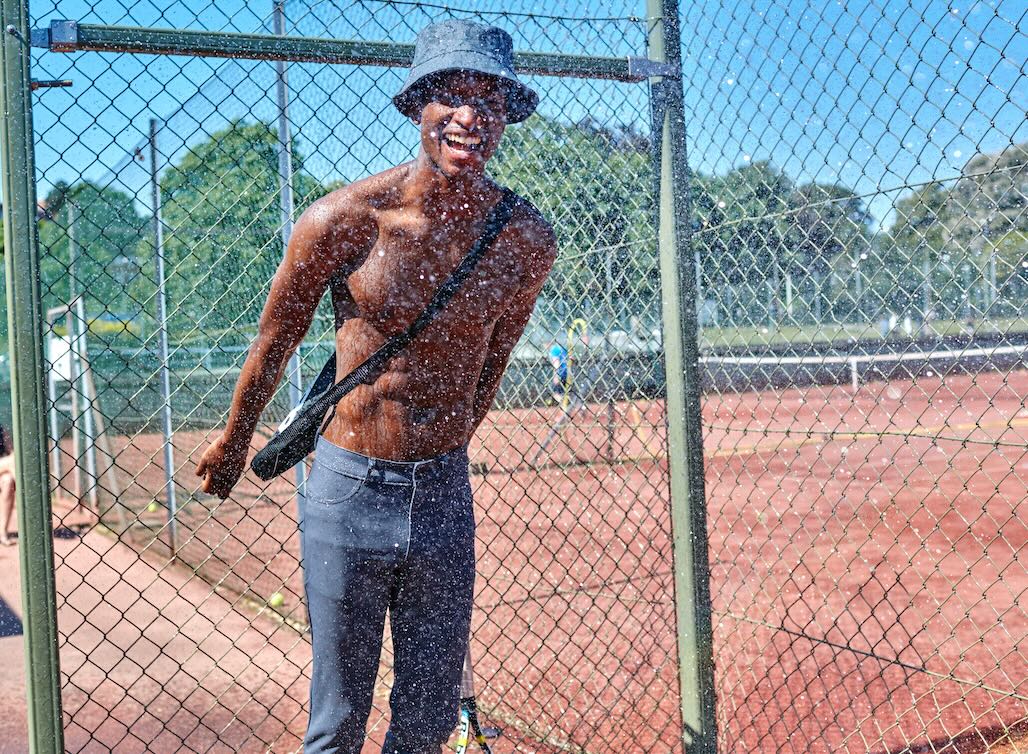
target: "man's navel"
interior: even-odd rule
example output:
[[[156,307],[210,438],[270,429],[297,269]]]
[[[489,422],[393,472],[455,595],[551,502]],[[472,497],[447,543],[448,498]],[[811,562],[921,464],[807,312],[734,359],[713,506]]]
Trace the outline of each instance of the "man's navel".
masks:
[[[409,406],[407,410],[409,421],[414,425],[422,426],[433,423],[439,416],[441,409],[434,407],[429,407]]]

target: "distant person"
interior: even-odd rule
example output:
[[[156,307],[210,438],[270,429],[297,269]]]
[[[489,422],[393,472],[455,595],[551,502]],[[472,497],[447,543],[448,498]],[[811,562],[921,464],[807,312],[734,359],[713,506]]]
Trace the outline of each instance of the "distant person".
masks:
[[[10,436],[5,427],[0,424],[0,545],[5,546],[14,545],[14,540],[10,535],[9,530],[15,507],[15,473],[13,447]]]
[[[568,360],[568,352],[566,348],[558,343],[554,343],[549,350],[550,363],[553,369],[553,374],[551,385],[553,400],[556,405],[561,405],[569,398],[571,390]]]

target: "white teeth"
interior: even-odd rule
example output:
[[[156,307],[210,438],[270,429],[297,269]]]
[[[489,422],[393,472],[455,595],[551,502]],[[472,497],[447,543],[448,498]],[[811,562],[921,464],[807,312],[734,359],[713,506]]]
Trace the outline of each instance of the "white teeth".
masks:
[[[481,143],[481,138],[474,135],[465,136],[456,134],[447,134],[446,136],[447,140],[460,144],[467,145],[477,145]]]

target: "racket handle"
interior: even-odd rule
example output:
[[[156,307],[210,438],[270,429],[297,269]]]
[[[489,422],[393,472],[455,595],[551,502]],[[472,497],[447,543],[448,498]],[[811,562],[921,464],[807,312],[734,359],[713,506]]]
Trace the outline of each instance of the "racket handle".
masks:
[[[455,754],[466,754],[471,738],[471,716],[468,708],[465,703],[466,700],[462,698],[460,704],[460,711],[458,731],[458,736],[456,745]]]
[[[487,739],[497,737],[501,732],[496,729],[489,729],[483,730],[480,726],[477,714],[477,705],[475,699],[472,695],[471,697],[462,697],[460,701],[460,714],[459,731],[456,754],[466,754],[467,748],[472,738],[475,740],[483,754],[493,754]]]

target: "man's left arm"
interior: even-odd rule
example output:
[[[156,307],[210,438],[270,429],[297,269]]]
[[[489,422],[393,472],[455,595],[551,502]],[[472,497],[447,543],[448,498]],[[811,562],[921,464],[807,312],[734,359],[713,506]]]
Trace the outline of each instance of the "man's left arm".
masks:
[[[514,295],[509,306],[499,318],[493,329],[487,354],[477,385],[473,410],[473,432],[481,424],[492,405],[510,356],[529,320],[538,296],[549,273],[556,255],[556,241],[551,228],[539,217],[524,236],[529,239],[524,250],[528,262],[519,290]]]

